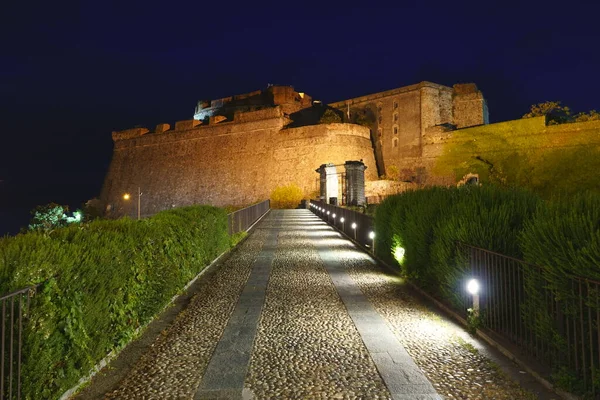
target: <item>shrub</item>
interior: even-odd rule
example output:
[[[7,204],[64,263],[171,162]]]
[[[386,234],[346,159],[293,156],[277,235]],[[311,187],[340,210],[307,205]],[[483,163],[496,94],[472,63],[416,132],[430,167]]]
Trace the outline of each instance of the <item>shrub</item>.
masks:
[[[223,210],[206,206],[195,206],[161,212],[150,218],[139,221],[124,219],[114,221],[99,220],[83,225],[73,225],[46,233],[38,231],[0,239],[0,294],[45,281],[32,301],[23,341],[23,394],[25,399],[56,398],[72,386],[109,352],[122,346],[132,339],[137,329],[145,325],[198,273],[213,259],[228,248],[230,239],[227,233],[227,216]]]
[[[600,196],[588,192],[567,197],[558,197],[549,202],[540,205],[533,216],[525,225],[519,237],[525,260],[541,266],[555,279],[561,279],[568,275],[580,276],[600,281],[600,271],[598,267],[600,259]]]
[[[296,208],[304,197],[302,190],[295,184],[291,184],[286,186],[279,186],[274,189],[271,194],[271,208]]]
[[[397,263],[404,274],[430,293],[460,310],[463,281],[470,271],[467,258],[457,245],[458,241],[524,260],[539,267],[528,265],[522,269],[523,291],[527,294],[518,306],[523,323],[551,347],[546,353],[553,358],[555,383],[566,389],[583,393],[583,378],[579,372],[566,373],[565,364],[573,350],[567,345],[568,335],[560,331],[562,322],[557,324],[555,312],[561,313],[562,318],[580,318],[581,294],[582,286],[572,285],[574,276],[600,280],[600,196],[594,192],[586,192],[543,200],[535,194],[524,190],[503,188],[486,185],[455,188],[433,188],[409,192],[387,198],[377,209],[375,219],[377,247],[381,251],[379,255],[387,261]],[[595,301],[584,304],[592,309],[590,316],[600,312]],[[548,308],[549,292],[559,310]],[[595,350],[583,343],[585,353]],[[592,295],[597,295],[593,288],[587,287]]]
[[[378,249],[389,249],[389,253],[383,256],[389,262],[397,263],[402,268],[402,273],[423,287],[451,302],[455,301],[456,288],[466,267],[461,255],[457,251],[456,241],[460,241],[516,257],[521,256],[517,236],[525,222],[535,210],[540,201],[537,196],[525,191],[504,189],[491,186],[467,186],[459,188],[446,188],[436,187],[406,192],[400,195],[389,197],[380,204],[376,212],[377,242]]]
[[[339,111],[329,108],[325,110],[319,121],[320,124],[341,123],[343,118],[339,115]]]

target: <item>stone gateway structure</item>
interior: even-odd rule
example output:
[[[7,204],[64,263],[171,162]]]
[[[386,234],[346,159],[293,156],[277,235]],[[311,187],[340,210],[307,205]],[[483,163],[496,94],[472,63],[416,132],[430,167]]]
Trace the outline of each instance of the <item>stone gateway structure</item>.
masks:
[[[195,204],[209,204],[217,206],[240,206],[268,198],[275,187],[294,184],[301,188],[307,197],[319,197],[319,178],[314,169],[324,164],[342,165],[349,160],[360,160],[365,164],[364,178],[367,183],[377,181],[380,176],[396,171],[412,179],[424,179],[431,165],[425,155],[427,136],[456,128],[486,124],[488,120],[485,100],[474,84],[456,85],[452,88],[423,81],[419,84],[331,104],[326,106],[289,86],[270,86],[264,90],[210,101],[206,100],[198,102],[192,119],[176,122],[173,128],[168,124],[158,124],[153,131],[137,128],[113,132],[114,151],[101,195],[108,216],[137,215],[137,201],[125,200],[122,194],[142,192],[140,215],[147,216],[166,209]],[[337,116],[335,121],[327,120],[324,115]]]

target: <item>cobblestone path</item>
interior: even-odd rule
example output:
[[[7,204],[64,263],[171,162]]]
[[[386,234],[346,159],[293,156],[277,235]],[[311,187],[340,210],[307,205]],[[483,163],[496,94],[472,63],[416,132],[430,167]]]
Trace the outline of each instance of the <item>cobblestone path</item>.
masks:
[[[273,210],[242,245],[204,283],[188,307],[154,343],[151,350],[138,360],[125,379],[105,395],[106,399],[439,399],[534,399],[539,397],[522,389],[476,348],[472,339],[464,331],[428,310],[416,300],[398,278],[383,273],[369,257],[307,210]]]

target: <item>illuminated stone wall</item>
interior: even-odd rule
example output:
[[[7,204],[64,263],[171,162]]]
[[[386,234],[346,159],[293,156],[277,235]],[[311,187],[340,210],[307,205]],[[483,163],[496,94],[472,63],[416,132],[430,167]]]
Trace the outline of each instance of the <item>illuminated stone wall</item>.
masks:
[[[168,130],[161,133],[154,133],[139,131],[113,134],[116,139],[113,156],[104,185],[101,198],[109,210],[109,216],[136,215],[137,199],[123,200],[122,195],[127,192],[135,194],[139,186],[142,192],[141,215],[150,215],[164,209],[194,204],[231,205],[244,205],[267,198],[275,187],[293,183],[299,185],[307,196],[318,190],[318,175],[314,170],[324,163],[342,164],[348,160],[362,160],[367,166],[366,175],[368,180],[377,178],[369,130],[361,126],[349,124],[335,124],[317,125],[286,129],[285,125],[290,122],[280,108],[266,113],[257,110],[255,118],[247,114],[238,121],[191,127],[185,124],[187,130]]]
[[[392,170],[399,170],[401,179],[409,179],[417,174],[429,176],[429,171],[420,171],[424,168],[428,168],[429,164],[421,162],[424,155],[424,148],[427,132],[434,127],[454,126],[460,128],[488,123],[487,106],[482,94],[474,84],[459,84],[449,87],[429,82],[422,82],[418,84],[333,103],[329,105],[346,112],[348,108],[369,108],[375,111],[376,120],[372,128],[376,149],[380,149],[382,158],[378,160],[380,172],[389,176]]]

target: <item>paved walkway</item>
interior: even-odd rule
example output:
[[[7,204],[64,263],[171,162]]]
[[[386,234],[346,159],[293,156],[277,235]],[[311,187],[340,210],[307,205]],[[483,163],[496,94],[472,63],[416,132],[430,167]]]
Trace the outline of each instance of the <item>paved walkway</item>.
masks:
[[[482,347],[458,327],[444,320],[416,301],[399,279],[383,273],[368,256],[307,210],[273,210],[242,245],[211,275],[204,278],[190,304],[141,356],[132,361],[124,377],[110,388],[94,393],[94,382],[78,398],[141,399],[351,399],[531,399],[537,396],[525,391],[494,364]],[[537,392],[540,398],[553,398],[546,392]]]

